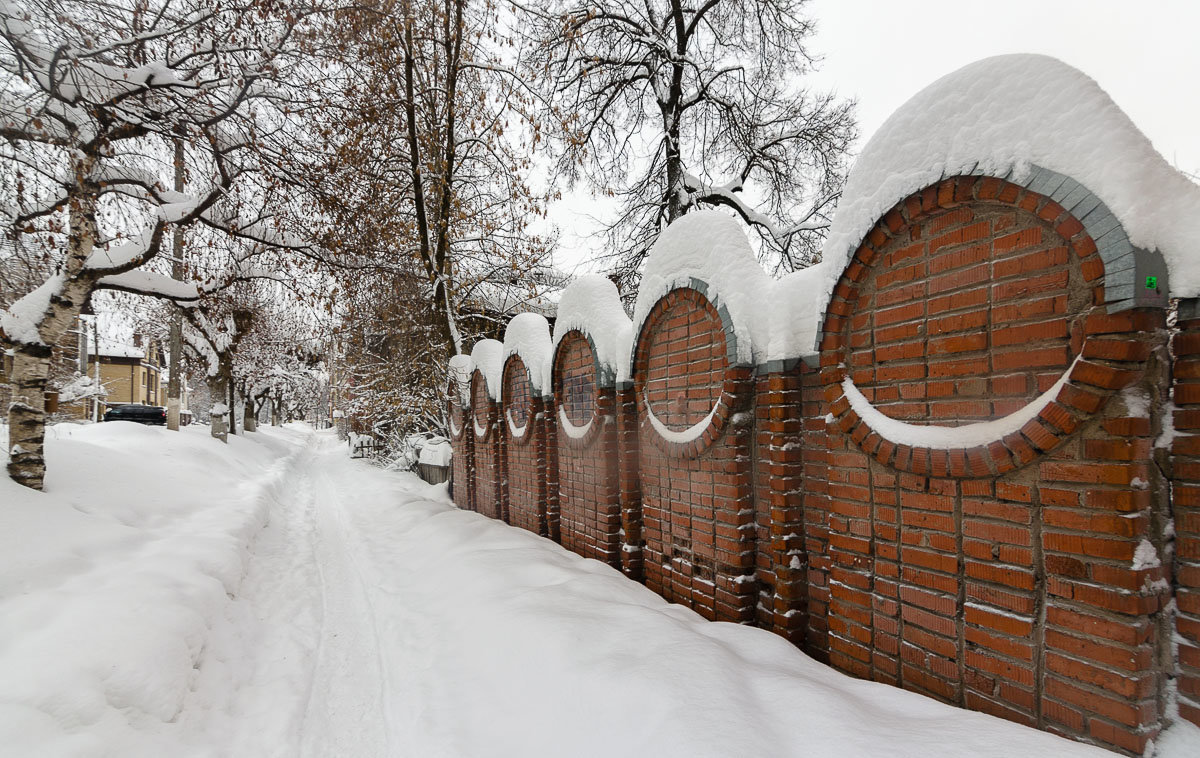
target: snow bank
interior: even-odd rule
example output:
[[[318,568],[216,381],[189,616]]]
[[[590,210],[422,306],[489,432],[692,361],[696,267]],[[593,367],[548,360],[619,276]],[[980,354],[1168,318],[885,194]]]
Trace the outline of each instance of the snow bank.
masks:
[[[555,349],[569,331],[578,330],[591,338],[595,348],[597,360],[602,367],[612,371],[617,382],[627,381],[630,374],[630,357],[633,335],[633,326],[622,305],[617,288],[607,277],[597,274],[589,274],[572,281],[561,293],[553,335],[553,345]]]
[[[492,339],[482,339],[475,344],[472,350],[470,358],[475,368],[483,374],[489,398],[493,400],[498,400],[501,383],[504,353],[504,346],[499,341]]]
[[[1036,165],[1059,173],[1080,183],[1104,202],[1120,221],[1133,246],[1161,253],[1169,268],[1172,297],[1200,296],[1200,261],[1194,254],[1195,240],[1200,238],[1200,187],[1169,165],[1144,135],[1093,79],[1063,62],[1047,56],[1022,54],[987,58],[964,67],[932,83],[895,112],[874,135],[854,163],[824,248],[818,307],[823,312],[837,280],[866,233],[883,214],[907,196],[946,177],[975,172],[1022,181]]]
[[[727,308],[734,329],[738,363],[750,364],[763,354],[768,345],[771,321],[765,308],[774,282],[761,267],[738,221],[719,210],[704,210],[685,215],[668,226],[660,235],[649,253],[637,298],[633,318],[634,334],[638,334],[653,305],[671,290],[689,284],[693,278],[703,281],[708,287],[707,298],[716,305]]]
[[[174,432],[122,421],[88,426],[60,425],[49,429],[46,493],[36,493],[0,477],[0,754],[17,756],[184,755],[184,705],[212,695],[195,690],[195,675],[214,623],[241,582],[249,545],[265,521],[267,491],[277,485],[283,459],[295,448],[261,433],[229,438],[229,446],[215,442],[201,426]]]
[[[549,389],[553,349],[548,322],[544,316],[534,313],[522,313],[515,316],[509,321],[504,334],[503,357],[505,361],[512,355],[517,355],[527,368],[534,393],[541,396]]]

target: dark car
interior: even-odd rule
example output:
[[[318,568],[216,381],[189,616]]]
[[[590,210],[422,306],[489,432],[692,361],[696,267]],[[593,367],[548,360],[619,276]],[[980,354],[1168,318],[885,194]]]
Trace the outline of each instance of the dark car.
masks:
[[[151,425],[167,425],[167,414],[165,409],[161,407],[138,404],[126,404],[114,407],[107,411],[104,417],[103,421],[129,421]]]

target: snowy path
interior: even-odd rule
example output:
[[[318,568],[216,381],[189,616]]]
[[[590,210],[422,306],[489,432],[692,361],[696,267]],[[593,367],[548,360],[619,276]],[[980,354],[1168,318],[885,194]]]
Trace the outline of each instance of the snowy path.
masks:
[[[1091,755],[1091,749],[977,714],[968,714],[898,690],[849,679],[807,659],[782,640],[759,630],[705,622],[688,610],[670,605],[596,561],[585,561],[540,538],[450,506],[439,488],[428,487],[411,475],[390,474],[347,458],[345,447],[321,432],[310,436],[270,500],[270,522],[257,539],[243,584],[211,642],[200,676],[213,678],[196,692],[227,690],[233,698],[220,709],[230,720],[200,717],[218,754],[237,756],[558,756],[607,755],[633,747],[639,754],[691,756],[768,755],[924,755],[932,748],[940,754],[1011,755],[1015,743],[1033,754]],[[220,722],[236,725],[222,736]]]
[[[229,614],[230,628],[242,630],[236,649],[217,652],[218,657],[247,661],[247,678],[237,684],[232,711],[241,715],[231,755],[328,756],[393,756],[393,732],[405,725],[397,723],[390,695],[399,663],[393,658],[395,630],[402,626],[397,607],[386,599],[395,592],[379,569],[388,564],[371,537],[368,515],[379,502],[368,495],[372,482],[382,491],[397,490],[398,478],[346,458],[346,447],[328,435],[313,435],[292,463],[286,489],[272,500],[269,523],[256,542],[247,575]]]

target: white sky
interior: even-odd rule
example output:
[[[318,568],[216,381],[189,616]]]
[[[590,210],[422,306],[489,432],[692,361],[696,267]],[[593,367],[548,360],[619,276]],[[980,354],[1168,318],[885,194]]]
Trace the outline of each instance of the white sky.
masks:
[[[994,55],[1017,52],[1050,54],[1092,76],[1131,117],[1169,162],[1192,174],[1200,174],[1200,0],[1007,0],[1001,3],[972,0],[925,0],[919,3],[878,0],[811,0],[807,11],[820,24],[810,47],[824,57],[820,71],[805,80],[814,88],[829,89],[858,100],[859,149],[892,112],[929,83],[971,62]],[[604,204],[579,191],[551,207],[550,218],[561,230],[560,247],[554,263],[568,272],[595,270],[592,260],[599,245],[587,216],[604,212]]]

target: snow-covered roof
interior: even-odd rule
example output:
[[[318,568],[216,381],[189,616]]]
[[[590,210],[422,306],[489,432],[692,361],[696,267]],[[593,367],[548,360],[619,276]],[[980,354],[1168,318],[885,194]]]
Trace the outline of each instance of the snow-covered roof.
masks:
[[[1069,177],[1099,198],[1119,221],[1132,246],[1161,254],[1169,268],[1172,297],[1200,296],[1200,259],[1195,254],[1195,241],[1200,238],[1200,187],[1171,166],[1096,81],[1071,66],[1048,56],[1021,54],[994,57],[975,62],[935,81],[898,109],[870,139],[851,171],[826,243],[821,268],[818,311],[823,312],[838,278],[866,233],[881,216],[907,196],[946,177],[972,173],[1003,177],[1020,184],[1038,167]]]
[[[496,401],[499,396],[503,364],[504,350],[502,343],[493,339],[482,339],[475,344],[470,356],[475,368],[481,372],[485,379],[485,383],[489,398]]]
[[[143,348],[132,345],[107,338],[101,337],[99,341],[98,353],[103,357],[129,358],[144,359],[146,355]]]
[[[618,383],[628,380],[632,334],[632,323],[623,308],[617,288],[606,276],[590,273],[574,280],[562,291],[553,333],[553,346],[557,346],[569,331],[577,330],[590,337],[596,353],[595,357],[603,372],[608,372]]]
[[[517,355],[527,368],[533,391],[540,396],[549,385],[549,381],[553,351],[548,321],[541,314],[529,312],[516,315],[509,322],[504,333],[503,354],[505,362],[510,355]]]

